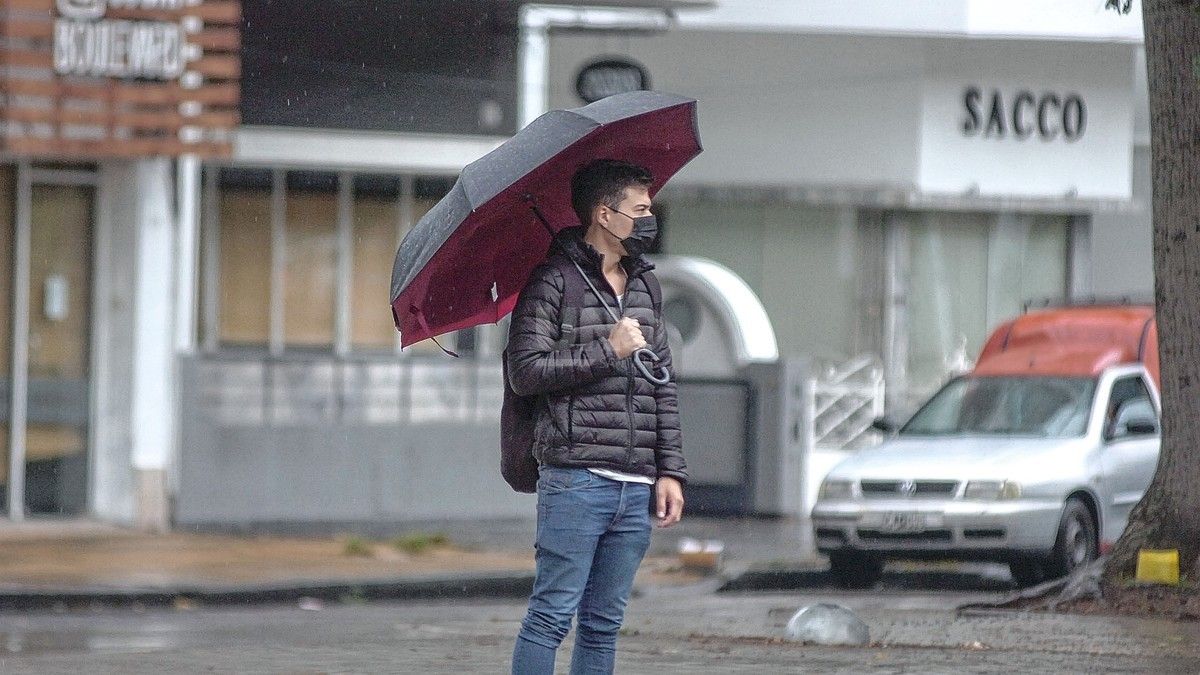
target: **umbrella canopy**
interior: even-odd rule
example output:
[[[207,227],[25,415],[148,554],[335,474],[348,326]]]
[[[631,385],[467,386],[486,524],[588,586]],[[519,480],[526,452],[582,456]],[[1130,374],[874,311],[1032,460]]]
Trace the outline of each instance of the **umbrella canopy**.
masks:
[[[611,96],[581,108],[551,111],[541,116],[495,150],[465,167],[450,192],[419,221],[400,246],[394,265],[391,286],[391,303],[396,326],[401,332],[403,346],[444,333],[498,320],[511,311],[532,269],[545,258],[552,236],[530,206],[536,204],[554,231],[580,225],[571,205],[570,180],[578,168],[596,159],[624,160],[650,169],[656,179],[651,194],[701,151],[694,99],[656,92],[640,91]]]

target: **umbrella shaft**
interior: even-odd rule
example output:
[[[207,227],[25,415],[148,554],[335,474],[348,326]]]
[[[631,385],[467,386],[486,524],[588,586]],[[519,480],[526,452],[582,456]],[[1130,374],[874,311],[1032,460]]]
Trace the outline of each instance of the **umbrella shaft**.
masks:
[[[661,375],[656,374],[639,358],[642,352],[649,354],[653,361],[658,361],[658,356],[650,349],[644,347],[633,353],[633,362],[637,369],[650,381],[655,384],[662,385],[669,382],[670,375],[665,369],[661,369]],[[571,261],[592,292],[602,304],[614,323],[618,322],[619,318],[576,260]]]
[[[618,323],[620,319],[610,306],[576,260],[572,260],[572,262],[590,289],[601,303],[614,323]]]

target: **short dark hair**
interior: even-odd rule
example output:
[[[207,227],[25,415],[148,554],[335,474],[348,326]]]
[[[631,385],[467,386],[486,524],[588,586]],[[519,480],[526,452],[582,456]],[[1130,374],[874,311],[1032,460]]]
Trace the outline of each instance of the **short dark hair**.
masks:
[[[624,197],[624,190],[629,187],[638,186],[650,187],[654,181],[652,173],[646,168],[620,160],[600,159],[586,164],[573,175],[571,183],[572,196],[572,206],[583,226],[591,225],[590,219],[592,211],[597,205],[614,206]]]

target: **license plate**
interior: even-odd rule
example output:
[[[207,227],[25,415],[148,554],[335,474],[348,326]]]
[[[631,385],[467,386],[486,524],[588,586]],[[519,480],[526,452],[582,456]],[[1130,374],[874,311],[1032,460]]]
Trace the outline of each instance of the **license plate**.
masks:
[[[932,527],[937,527],[941,525],[940,514],[916,512],[883,512],[868,521],[882,532],[900,533],[920,532]]]

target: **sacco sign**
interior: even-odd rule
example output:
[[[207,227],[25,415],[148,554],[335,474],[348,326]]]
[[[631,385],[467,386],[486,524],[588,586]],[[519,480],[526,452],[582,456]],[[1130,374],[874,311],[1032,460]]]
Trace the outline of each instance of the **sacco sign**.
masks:
[[[1045,142],[1061,137],[1069,142],[1080,140],[1086,128],[1087,110],[1084,101],[1078,94],[1059,94],[1052,92],[1034,93],[1028,90],[1021,90],[1007,96],[997,89],[985,92],[978,87],[968,87],[963,94],[963,114],[961,128],[964,135],[1003,139],[1009,135],[1021,141],[1036,135]]]
[[[59,16],[55,21],[53,59],[55,73],[64,75],[171,80],[178,78],[183,73],[185,62],[183,27],[178,22],[110,19],[104,19],[108,9],[178,11],[185,6],[187,0],[55,0]]]

